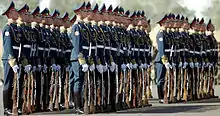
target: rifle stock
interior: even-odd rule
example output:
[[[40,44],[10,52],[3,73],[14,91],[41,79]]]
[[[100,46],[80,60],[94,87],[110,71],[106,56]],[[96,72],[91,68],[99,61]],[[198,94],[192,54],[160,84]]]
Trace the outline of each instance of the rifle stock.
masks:
[[[184,90],[183,95],[183,99],[186,103],[188,99],[187,97],[188,97],[187,84],[187,69],[184,69],[184,77],[183,88]]]
[[[17,91],[17,80],[18,82],[17,78],[20,78],[16,76],[18,75],[15,73],[14,74],[13,83],[13,87],[12,96],[13,104],[12,113],[14,114],[18,114],[17,105],[18,104],[17,97],[19,97],[19,94],[18,96],[16,89]]]
[[[168,93],[168,88],[169,74],[169,70],[167,70],[166,73],[165,77],[164,90],[164,103],[166,103],[167,105],[168,101],[168,95],[167,97]]]

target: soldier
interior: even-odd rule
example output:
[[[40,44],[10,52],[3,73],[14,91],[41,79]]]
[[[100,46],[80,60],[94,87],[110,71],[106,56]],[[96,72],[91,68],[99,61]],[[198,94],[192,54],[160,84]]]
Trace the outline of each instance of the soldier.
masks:
[[[84,44],[89,44],[86,42],[88,38],[86,38],[82,35],[87,34],[82,32],[83,31],[83,27],[82,19],[85,18],[82,9],[85,9],[85,2],[77,9],[73,11],[77,14],[77,18],[76,21],[73,25],[72,28],[72,32],[70,36],[72,41],[73,46],[74,46],[71,52],[70,62],[71,62],[72,69],[70,72],[70,77],[72,73],[71,74],[72,70],[74,73],[74,77],[69,79],[72,86],[72,90],[74,94],[74,100],[75,106],[77,113],[82,113],[84,112],[80,109],[81,104],[80,102],[81,97],[81,93],[84,77],[84,71],[85,73],[88,69],[88,65],[86,63],[86,58],[88,54],[88,50],[85,49],[85,48],[89,46]],[[83,47],[83,45],[85,45],[84,49]]]
[[[4,87],[3,92],[4,110],[4,114],[7,115],[11,115],[12,113],[12,108],[13,108],[13,112],[16,116],[17,112],[17,105],[19,101],[17,101],[18,93],[16,96],[17,90],[16,92],[17,86],[16,87],[17,81],[18,80],[19,82],[19,67],[17,63],[20,56],[19,53],[21,52],[19,49],[20,44],[20,40],[18,39],[14,36],[15,34],[12,26],[15,21],[18,17],[18,13],[17,13],[13,2],[12,1],[10,5],[8,8],[2,15],[6,15],[8,17],[8,21],[6,25],[4,27],[2,31],[3,35],[3,53],[2,58],[4,73]],[[13,90],[16,90],[12,92],[12,83],[14,87]]]
[[[166,50],[169,46],[166,45],[169,43],[166,43],[167,41],[164,34],[166,30],[167,26],[168,28],[167,21],[167,15],[165,15],[164,18],[163,18],[158,22],[161,28],[157,35],[157,40],[158,52],[156,57],[155,60],[157,70],[157,83],[158,95],[160,100],[158,101],[161,103],[168,102],[163,100],[167,100],[167,99],[162,100],[167,96],[165,92],[167,92],[166,87],[165,88],[166,84],[165,81],[167,81],[167,76],[165,80],[166,73],[167,70],[168,72],[171,66],[168,61],[168,53],[165,53],[165,48]]]
[[[208,94],[209,94],[211,98],[216,98],[216,96],[214,94],[213,83],[214,79],[213,77],[215,73],[216,66],[218,58],[217,46],[217,42],[214,36],[214,33],[213,33],[215,30],[215,28],[211,21],[211,19],[209,19],[209,21],[206,27],[206,35],[209,42],[208,47],[210,48],[207,50],[208,54],[207,53],[210,64],[209,67],[209,71],[210,75],[209,73],[210,78],[209,87]]]

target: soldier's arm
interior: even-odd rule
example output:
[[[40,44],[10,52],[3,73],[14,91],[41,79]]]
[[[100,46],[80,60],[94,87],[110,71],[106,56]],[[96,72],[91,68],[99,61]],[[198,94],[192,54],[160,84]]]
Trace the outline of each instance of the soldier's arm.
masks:
[[[11,37],[13,36],[11,32],[11,30],[9,26],[7,26],[3,32],[3,53],[2,58],[4,59],[8,59],[8,62],[11,67],[15,66],[16,65],[17,65],[16,59],[13,52],[12,41],[13,38]]]
[[[164,45],[164,38],[162,34],[163,33],[159,33],[156,38],[157,39],[158,51],[160,57],[161,55],[161,60],[163,64],[167,63],[168,61],[168,59],[164,52],[164,48],[165,50]]]

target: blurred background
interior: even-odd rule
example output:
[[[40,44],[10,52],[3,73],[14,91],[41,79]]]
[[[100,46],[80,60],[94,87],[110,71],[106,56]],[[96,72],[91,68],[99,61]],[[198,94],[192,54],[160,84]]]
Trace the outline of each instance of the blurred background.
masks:
[[[94,3],[98,3],[101,7],[102,3],[106,3],[107,8],[111,3],[115,9],[116,6],[121,6],[126,10],[134,11],[137,10],[144,10],[147,17],[147,18],[151,19],[152,31],[150,34],[154,46],[157,48],[155,41],[156,34],[159,29],[159,28],[156,24],[156,22],[162,18],[166,13],[170,13],[171,12],[176,14],[180,14],[186,16],[188,16],[190,23],[194,16],[200,18],[204,17],[206,22],[207,23],[210,17],[216,28],[215,36],[220,43],[220,6],[220,0],[4,0],[0,0],[0,14],[1,14],[6,10],[9,5],[11,1],[15,1],[14,2],[17,9],[21,8],[26,2],[29,6],[31,12],[36,6],[40,6],[41,10],[45,8],[45,7],[49,8],[51,13],[54,9],[60,10],[61,15],[65,12],[69,13],[71,18],[74,14],[73,9],[77,8],[83,1],[90,1],[94,7]],[[1,28],[5,25],[6,21],[6,17],[1,15],[0,18],[0,40],[1,40]],[[0,78],[3,78],[2,74],[3,70],[2,69],[2,65],[1,65],[0,66]],[[2,48],[0,48],[0,56],[2,52]],[[0,45],[3,43],[0,41]]]

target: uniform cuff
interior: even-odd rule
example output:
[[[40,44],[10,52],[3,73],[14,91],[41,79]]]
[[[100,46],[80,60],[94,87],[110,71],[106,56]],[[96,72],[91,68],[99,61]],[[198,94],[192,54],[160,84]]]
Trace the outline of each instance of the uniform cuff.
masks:
[[[9,61],[8,62],[11,67],[13,67],[13,66],[17,65],[16,59],[9,59]]]
[[[164,64],[168,62],[168,59],[164,54],[161,58],[162,63]]]

